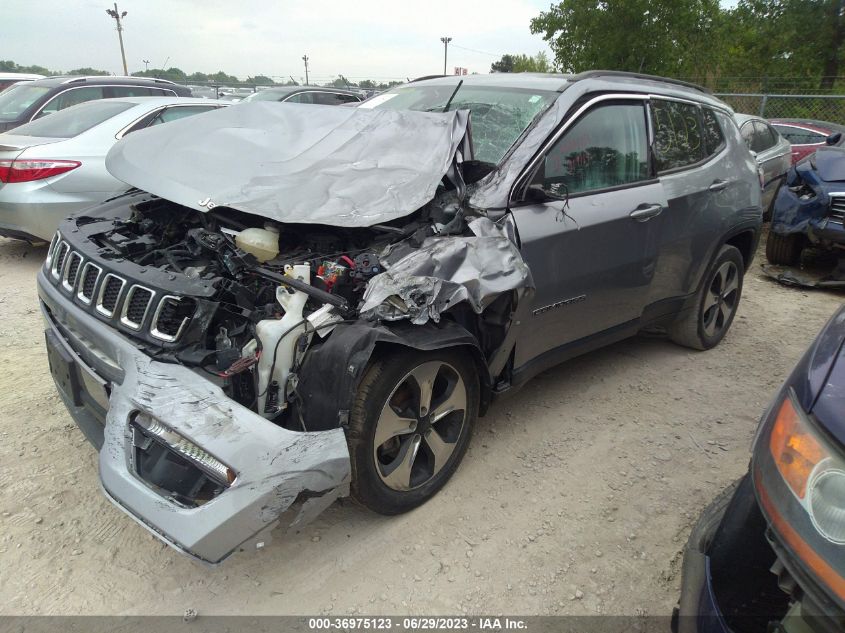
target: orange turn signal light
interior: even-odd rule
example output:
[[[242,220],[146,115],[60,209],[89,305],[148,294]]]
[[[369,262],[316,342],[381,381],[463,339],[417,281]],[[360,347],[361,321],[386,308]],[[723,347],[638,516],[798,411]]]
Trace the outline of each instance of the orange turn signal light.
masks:
[[[828,454],[812,434],[796,409],[791,398],[787,396],[782,403],[776,417],[772,430],[769,443],[770,451],[778,470],[783,478],[798,498],[803,499],[806,493],[808,480],[814,468]]]

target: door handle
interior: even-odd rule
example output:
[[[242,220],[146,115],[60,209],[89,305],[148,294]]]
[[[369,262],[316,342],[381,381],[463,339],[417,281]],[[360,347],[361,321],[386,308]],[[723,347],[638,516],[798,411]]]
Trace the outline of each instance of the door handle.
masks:
[[[632,211],[629,215],[629,217],[637,221],[642,222],[646,221],[660,214],[663,210],[663,206],[659,204],[642,204]]]
[[[728,182],[724,180],[716,180],[709,186],[709,190],[713,192],[718,192],[723,190],[727,188]]]

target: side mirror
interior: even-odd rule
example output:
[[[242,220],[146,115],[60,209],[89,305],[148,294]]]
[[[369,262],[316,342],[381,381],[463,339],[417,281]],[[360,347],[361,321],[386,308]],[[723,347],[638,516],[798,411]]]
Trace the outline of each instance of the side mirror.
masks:
[[[831,146],[838,144],[842,138],[842,132],[835,132],[826,137],[826,145]]]
[[[544,190],[542,185],[537,183],[533,183],[528,186],[525,192],[525,201],[531,203],[543,203],[548,201],[551,199]]]

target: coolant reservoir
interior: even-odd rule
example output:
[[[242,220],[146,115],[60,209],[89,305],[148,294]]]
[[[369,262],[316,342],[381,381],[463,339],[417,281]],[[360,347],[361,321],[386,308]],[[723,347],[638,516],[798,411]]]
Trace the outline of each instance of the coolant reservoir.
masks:
[[[284,316],[280,319],[266,319],[256,323],[256,334],[262,345],[262,351],[258,366],[258,412],[267,417],[274,417],[279,408],[268,406],[268,399],[275,400],[281,405],[284,401],[285,388],[294,357],[295,347],[298,338],[305,330],[306,326],[303,320],[303,310],[308,298],[306,294],[300,291],[292,291],[281,284],[276,291],[276,296],[284,311]],[[310,284],[310,264],[303,264],[292,266],[286,266],[285,275]]]
[[[255,256],[261,263],[275,258],[279,252],[279,230],[270,225],[266,225],[264,229],[258,228],[248,228],[238,233],[235,238],[236,244],[242,250]]]

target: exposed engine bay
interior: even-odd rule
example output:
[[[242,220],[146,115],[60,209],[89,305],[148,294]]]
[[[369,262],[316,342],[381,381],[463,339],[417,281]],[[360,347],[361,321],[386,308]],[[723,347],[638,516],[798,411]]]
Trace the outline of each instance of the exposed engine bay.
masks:
[[[134,265],[140,268],[138,278],[145,276],[153,293],[177,299],[158,311],[150,327],[152,338],[140,327],[137,336],[145,339],[144,350],[157,360],[181,363],[204,373],[234,400],[288,429],[306,430],[297,406],[296,373],[314,338],[324,339],[337,324],[359,319],[358,308],[371,280],[386,271],[382,261],[392,250],[399,253],[416,252],[431,236],[467,231],[456,204],[432,204],[404,222],[360,228],[299,224],[284,225],[230,209],[200,212],[146,194],[128,206],[131,211],[125,219],[77,218],[77,222],[97,249],[98,257],[119,269]],[[128,297],[127,315],[140,324],[146,320]],[[100,294],[109,299],[106,281]]]

